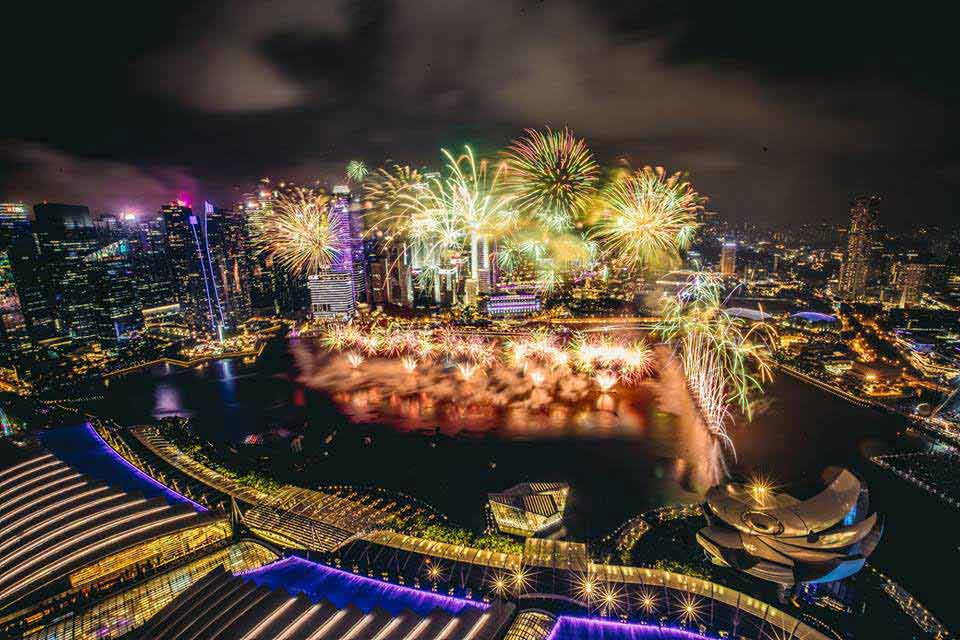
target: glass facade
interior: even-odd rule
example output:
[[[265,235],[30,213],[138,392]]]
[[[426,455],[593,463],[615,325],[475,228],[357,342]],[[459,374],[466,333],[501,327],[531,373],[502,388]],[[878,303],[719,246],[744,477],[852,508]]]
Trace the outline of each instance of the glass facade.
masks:
[[[151,617],[213,568],[222,565],[229,572],[241,572],[251,570],[272,562],[278,558],[275,554],[259,544],[244,541],[153,578],[78,613],[69,618],[28,632],[23,636],[25,640],[99,640],[106,637],[118,637],[140,627]]]

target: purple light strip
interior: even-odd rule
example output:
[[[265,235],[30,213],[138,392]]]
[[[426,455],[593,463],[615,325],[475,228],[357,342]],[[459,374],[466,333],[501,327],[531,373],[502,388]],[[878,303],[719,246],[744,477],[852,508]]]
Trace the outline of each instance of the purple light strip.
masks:
[[[208,512],[208,508],[203,506],[184,495],[170,488],[144,472],[127,460],[108,443],[100,435],[88,421],[83,424],[92,437],[102,443],[107,453],[119,463],[133,473],[145,481],[156,486],[165,493],[187,502],[194,506],[194,508],[201,512]]]
[[[316,562],[307,560],[298,556],[290,556],[281,560],[260,567],[235,574],[239,576],[249,575],[263,572],[282,565],[292,563],[308,565],[312,570],[340,575],[351,580],[356,580],[392,591],[418,596],[436,602],[438,607],[445,608],[441,605],[455,604],[475,607],[485,610],[490,606],[483,602],[441,594],[392,583],[364,576]]]
[[[576,627],[595,627],[605,628],[611,631],[631,635],[636,634],[640,637],[659,638],[663,640],[670,640],[676,638],[680,638],[692,640],[716,640],[715,638],[682,628],[655,625],[643,623],[626,623],[600,618],[583,618],[574,616],[560,615],[557,620],[546,640],[555,640],[561,625],[566,624]],[[578,638],[584,637],[578,634]]]

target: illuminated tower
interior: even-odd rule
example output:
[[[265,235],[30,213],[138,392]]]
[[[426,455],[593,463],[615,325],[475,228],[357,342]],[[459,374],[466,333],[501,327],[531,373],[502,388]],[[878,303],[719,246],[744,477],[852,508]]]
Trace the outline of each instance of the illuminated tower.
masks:
[[[721,251],[720,268],[721,275],[726,276],[733,276],[736,271],[736,257],[737,243],[734,241],[728,240],[723,243]]]
[[[877,231],[878,211],[881,200],[879,196],[858,196],[851,205],[851,222],[848,234],[846,251],[843,260],[838,283],[838,293],[841,299],[852,301],[864,299],[873,262],[874,241]]]

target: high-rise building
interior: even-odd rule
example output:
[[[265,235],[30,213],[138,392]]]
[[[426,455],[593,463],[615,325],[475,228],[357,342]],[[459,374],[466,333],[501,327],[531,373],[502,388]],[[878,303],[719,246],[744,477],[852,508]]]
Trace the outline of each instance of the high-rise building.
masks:
[[[138,296],[144,309],[156,308],[176,303],[177,299],[173,289],[171,264],[167,257],[167,251],[163,215],[153,214],[128,222],[131,228],[130,237],[133,247],[132,256],[136,277]]]
[[[913,262],[898,265],[897,272],[897,279],[900,294],[899,299],[899,306],[902,308],[908,308],[913,307],[919,304],[922,297],[924,281],[927,270],[927,265],[922,263]]]
[[[166,256],[170,266],[172,290],[188,323],[194,327],[210,329],[214,321],[212,310],[208,304],[209,300],[204,292],[204,285],[210,286],[201,273],[201,266],[197,232],[198,221],[191,208],[182,202],[173,202],[163,206],[159,212],[163,219],[166,250]]]
[[[330,218],[331,224],[342,230],[344,235],[341,239],[342,250],[339,259],[335,261],[335,268],[348,269],[353,273],[354,287],[358,300],[366,300],[367,267],[363,239],[363,211],[359,202],[353,202],[351,193],[347,185],[335,185],[332,191],[333,198],[331,203]]]
[[[88,270],[84,258],[97,250],[96,231],[88,208],[80,205],[52,203],[42,203],[34,206],[36,229],[46,289],[52,308],[58,334],[83,340],[95,337],[97,313]]]
[[[216,296],[227,327],[232,329],[250,317],[251,308],[249,263],[243,218],[235,212],[213,207],[205,203],[204,229],[201,235],[207,254],[208,270],[211,277],[211,293]]]
[[[329,267],[321,269],[319,273],[308,276],[307,285],[310,295],[310,312],[313,317],[325,319],[350,319],[356,311],[356,293],[353,274],[351,270],[339,270]]]
[[[89,272],[92,293],[95,301],[96,319],[95,336],[104,343],[114,345],[130,340],[143,326],[143,315],[137,289],[137,274],[134,266],[131,243],[127,238],[121,238],[102,247],[84,258],[85,265]]]
[[[721,275],[726,276],[733,276],[736,271],[736,259],[737,243],[731,240],[727,240],[723,242],[721,251],[720,268]]]
[[[30,350],[31,344],[16,285],[7,249],[0,248],[0,367],[16,367],[26,352]]]
[[[838,293],[842,300],[859,301],[865,297],[873,265],[873,257],[877,233],[879,204],[881,200],[879,196],[858,196],[851,205],[851,221],[847,239],[847,247],[843,258],[838,285]]]
[[[249,315],[247,266],[244,255],[246,250],[241,220],[205,202],[202,213],[198,215],[182,203],[171,203],[160,209],[164,222],[167,258],[171,266],[173,289],[186,319],[195,328],[217,335],[235,326]]]
[[[28,334],[34,343],[54,336],[56,329],[45,280],[46,266],[40,258],[38,242],[30,220],[28,207],[20,203],[0,204],[0,249],[6,253],[16,285],[20,309],[24,317]]]

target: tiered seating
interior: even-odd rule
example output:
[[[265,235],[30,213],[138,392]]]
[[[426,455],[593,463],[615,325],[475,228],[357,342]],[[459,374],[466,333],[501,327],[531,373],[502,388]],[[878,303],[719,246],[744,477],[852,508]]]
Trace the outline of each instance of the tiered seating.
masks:
[[[339,609],[325,599],[315,603],[303,595],[292,596],[282,589],[271,590],[217,568],[196,583],[153,617],[145,627],[142,636],[151,640],[181,640],[189,638],[211,640],[489,640],[501,629],[513,611],[513,605],[497,605],[484,609],[481,605],[465,607],[456,615],[437,607],[423,616],[407,608],[395,615],[377,607],[366,613],[351,603]]]

